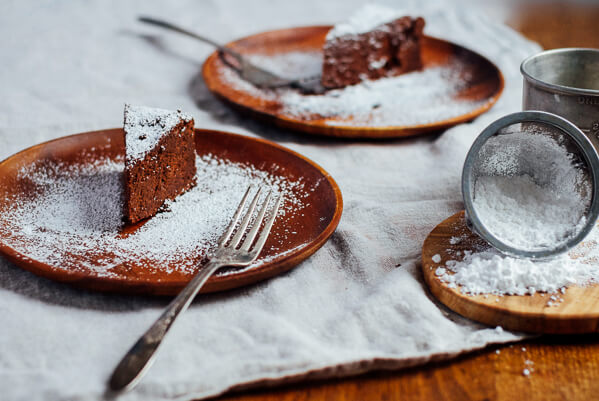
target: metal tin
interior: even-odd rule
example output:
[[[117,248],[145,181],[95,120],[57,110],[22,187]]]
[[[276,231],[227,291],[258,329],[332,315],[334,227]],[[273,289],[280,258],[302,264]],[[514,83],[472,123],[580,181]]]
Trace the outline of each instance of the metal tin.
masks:
[[[538,111],[523,111],[504,116],[491,124],[476,138],[467,155],[462,172],[462,194],[468,223],[472,230],[494,247],[503,253],[513,256],[525,258],[547,258],[567,251],[581,242],[594,227],[599,216],[599,164],[599,155],[589,140],[580,129],[570,122],[563,118],[554,114]],[[475,171],[479,154],[484,144],[502,129],[518,123],[526,122],[533,122],[545,124],[552,126],[568,137],[578,150],[582,160],[586,163],[586,170],[590,173],[589,181],[592,191],[591,202],[586,215],[587,219],[584,227],[575,236],[553,248],[536,251],[524,250],[515,248],[493,235],[479,218],[473,205],[475,178],[478,176]]]
[[[523,89],[523,109],[546,111],[563,117],[577,125],[587,136],[599,152],[599,50],[587,48],[565,48],[545,51],[528,58],[522,62],[520,69],[524,78]]]

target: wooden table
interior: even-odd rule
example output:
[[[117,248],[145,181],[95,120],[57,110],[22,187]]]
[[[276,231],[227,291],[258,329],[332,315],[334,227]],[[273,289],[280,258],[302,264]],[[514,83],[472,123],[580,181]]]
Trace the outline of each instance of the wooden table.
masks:
[[[272,390],[253,391],[226,397],[221,400],[249,401],[318,400],[336,401],[399,400],[408,401],[433,400],[437,401],[492,400],[590,400],[599,399],[599,335],[581,336],[552,336],[507,346],[495,347],[444,363],[427,365],[398,372],[377,372],[351,378],[309,383],[284,387]],[[599,4],[533,3],[529,2],[525,4],[505,4],[509,17],[507,23],[546,48],[569,47],[599,47]],[[529,376],[522,374],[525,368],[533,369]]]

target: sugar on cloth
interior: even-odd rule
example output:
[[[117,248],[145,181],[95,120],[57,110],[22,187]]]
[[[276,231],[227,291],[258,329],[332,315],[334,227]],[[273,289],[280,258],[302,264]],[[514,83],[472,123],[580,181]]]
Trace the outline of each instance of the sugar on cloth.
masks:
[[[258,383],[298,380],[310,371],[312,377],[343,376],[377,368],[400,368],[446,358],[494,343],[518,340],[519,335],[480,325],[457,316],[436,303],[427,292],[419,271],[421,244],[434,225],[462,208],[459,182],[463,158],[476,135],[496,117],[520,109],[521,79],[518,70],[520,61],[540,48],[503,25],[463,8],[422,0],[401,2],[407,13],[427,18],[427,34],[453,40],[482,53],[502,68],[507,86],[498,104],[486,115],[437,135],[397,141],[351,142],[305,136],[261,125],[237,116],[208,93],[199,74],[202,62],[212,50],[200,43],[136,23],[137,14],[159,15],[225,42],[260,30],[336,22],[351,14],[362,2],[353,0],[340,2],[182,1],[174,3],[99,1],[83,2],[4,2],[0,7],[0,52],[3,56],[0,105],[0,159],[41,141],[77,132],[122,126],[122,109],[125,102],[190,112],[199,127],[216,128],[277,141],[320,163],[338,182],[344,195],[345,211],[337,231],[318,253],[287,274],[244,289],[199,298],[171,332],[151,370],[135,390],[122,396],[121,400],[188,400],[217,395],[231,388],[248,387]],[[3,400],[101,400],[107,378],[120,358],[166,306],[168,299],[92,293],[38,278],[1,259],[0,264],[0,386]]]

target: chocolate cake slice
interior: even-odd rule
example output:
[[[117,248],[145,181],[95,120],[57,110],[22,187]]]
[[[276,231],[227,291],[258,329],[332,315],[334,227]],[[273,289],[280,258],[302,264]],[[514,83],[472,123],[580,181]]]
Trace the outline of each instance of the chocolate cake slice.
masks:
[[[345,23],[336,25],[327,35],[323,51],[322,85],[327,89],[340,88],[350,85],[357,84],[366,79],[376,79],[387,76],[392,76],[420,69],[422,65],[420,50],[422,34],[425,23],[423,18],[412,18],[407,15],[396,19],[394,10],[370,5],[363,8]]]
[[[156,214],[166,200],[173,199],[194,185],[196,169],[195,162],[194,119],[180,111],[173,111],[130,105],[126,104],[124,112],[124,123],[126,154],[125,163],[125,217],[128,222],[134,223]]]

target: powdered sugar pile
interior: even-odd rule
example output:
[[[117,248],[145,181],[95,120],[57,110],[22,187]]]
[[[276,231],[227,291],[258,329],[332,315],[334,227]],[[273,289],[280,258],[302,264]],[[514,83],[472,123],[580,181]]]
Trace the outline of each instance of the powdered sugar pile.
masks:
[[[585,213],[591,202],[592,192],[584,167],[579,159],[567,149],[568,141],[564,135],[530,124],[516,124],[500,131],[498,135],[489,138],[481,150],[476,161],[473,205],[475,213],[486,228],[501,241],[518,249],[531,250],[545,249],[562,243],[578,233],[586,222]],[[599,269],[595,268],[599,260],[599,229],[595,228],[584,242],[575,247],[569,254],[564,254],[548,260],[536,260],[516,258],[504,255],[487,245],[476,249],[455,252],[461,259],[441,261],[440,255],[436,255],[435,263],[443,263],[434,273],[451,288],[459,286],[465,294],[524,295],[538,292],[563,293],[568,286],[576,285],[580,286],[599,281]],[[461,243],[464,237],[451,237],[449,243],[453,245]],[[548,307],[558,302],[558,297],[551,296]]]
[[[586,223],[585,215],[591,202],[592,192],[587,181],[588,177],[573,156],[559,140],[543,134],[523,131],[491,137],[481,150],[479,174],[475,183],[473,207],[480,220],[491,233],[505,243],[518,249],[529,250],[539,250],[551,248],[566,241],[579,233]]]
[[[121,264],[131,262],[162,266],[167,272],[173,270],[190,271],[197,268],[197,264],[215,244],[228,225],[245,191],[250,184],[264,187],[263,201],[268,190],[284,196],[277,220],[278,225],[304,208],[304,184],[300,181],[293,182],[246,165],[238,164],[209,155],[196,158],[197,172],[197,185],[165,206],[166,210],[156,215],[130,235],[122,234],[123,189],[122,185],[123,161],[106,159],[75,166],[57,164],[28,167],[20,171],[21,179],[28,179],[36,188],[37,196],[32,199],[15,199],[12,208],[4,211],[2,218],[11,231],[3,233],[5,243],[25,255],[64,270],[85,270],[108,276],[115,274],[110,270]],[[276,244],[283,244],[286,238],[276,238]],[[288,232],[284,236],[294,235]]]
[[[179,111],[173,111],[147,107],[143,106],[137,106],[126,104],[125,107],[124,129],[126,134],[126,152],[128,161],[134,161],[142,158],[150,151],[155,148],[162,137],[169,132],[182,121],[189,122],[192,117]]]
[[[582,286],[592,283],[599,282],[599,271],[596,267],[599,262],[599,229],[594,229],[585,242],[581,244],[572,251],[570,255],[561,255],[552,259],[537,261],[506,256],[491,248],[475,251],[465,251],[463,260],[450,260],[444,261],[444,266],[436,268],[435,274],[451,288],[460,287],[462,293],[473,295],[482,294],[505,295],[532,295],[538,292],[557,293],[563,293],[567,287],[574,285]]]
[[[585,213],[585,205],[578,196],[565,196],[566,192],[557,194],[536,184],[534,180],[528,176],[510,177],[481,177],[477,182],[476,198],[474,203],[480,218],[493,234],[505,242],[519,249],[534,250],[552,248],[577,234],[586,222]],[[569,195],[578,195],[575,191]]]

